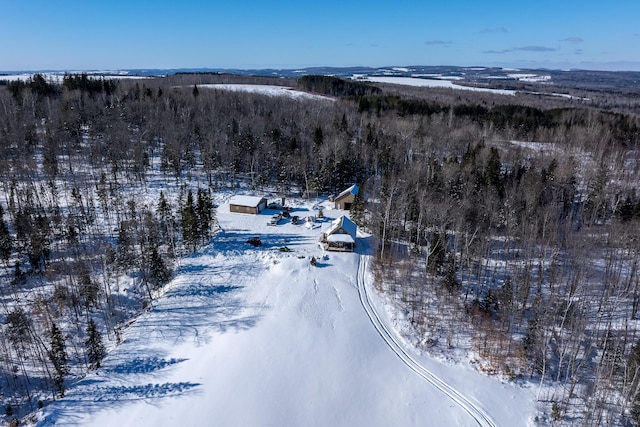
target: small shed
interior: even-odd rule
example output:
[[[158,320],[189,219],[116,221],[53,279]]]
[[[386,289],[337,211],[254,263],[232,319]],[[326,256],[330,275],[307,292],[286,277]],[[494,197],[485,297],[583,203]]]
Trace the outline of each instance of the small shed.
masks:
[[[238,213],[257,214],[266,208],[267,204],[267,199],[263,197],[253,196],[249,196],[237,195],[232,197],[229,201],[229,208],[230,212]]]
[[[354,184],[344,191],[342,192],[334,199],[335,209],[346,210],[350,209],[359,190],[358,185]]]
[[[352,252],[355,248],[357,227],[355,223],[346,216],[342,216],[332,222],[330,226],[322,235],[320,240],[322,243],[325,250],[338,251],[345,251]]]

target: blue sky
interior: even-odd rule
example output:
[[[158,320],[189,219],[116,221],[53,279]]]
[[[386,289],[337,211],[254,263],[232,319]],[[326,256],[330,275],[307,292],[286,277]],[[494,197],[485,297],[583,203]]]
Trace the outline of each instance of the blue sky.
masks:
[[[319,2],[282,0],[260,1],[247,0],[225,1],[111,0],[107,1],[45,0],[0,0],[0,70],[61,70],[143,68],[292,68],[316,66],[367,66],[438,65],[576,68],[617,70],[640,70],[640,0],[594,1],[590,0],[484,1],[478,0],[366,1],[323,1]]]

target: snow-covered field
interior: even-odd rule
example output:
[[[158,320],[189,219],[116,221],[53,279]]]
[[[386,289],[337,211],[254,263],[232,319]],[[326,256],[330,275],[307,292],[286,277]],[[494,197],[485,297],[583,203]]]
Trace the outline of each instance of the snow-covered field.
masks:
[[[45,72],[39,73],[48,81],[58,83],[62,82],[65,75],[86,73],[90,77],[98,79],[112,80],[115,79],[148,79],[152,77],[130,75],[125,73],[115,74],[107,72],[96,72],[74,71],[67,72]],[[0,74],[0,81],[25,81],[33,77],[35,73],[21,73],[17,74]]]
[[[524,426],[533,424],[533,392],[478,373],[470,366],[448,365],[427,356],[416,354],[392,328],[388,307],[376,296],[368,266],[371,241],[367,235],[359,233],[357,253],[323,253],[317,241],[321,228],[343,212],[325,208],[326,220],[313,228],[292,224],[288,219],[275,226],[266,226],[272,211],[251,215],[231,213],[223,199],[217,212],[221,230],[206,248],[183,260],[165,293],[123,333],[121,345],[111,351],[101,368],[68,388],[66,397],[46,407],[39,415],[38,426],[209,426],[410,426]],[[292,216],[318,215],[312,204],[301,201],[293,204]],[[245,241],[258,235],[264,244],[256,249]],[[310,264],[311,256],[318,258],[317,267]],[[286,245],[292,252],[278,251]]]
[[[200,88],[208,88],[221,90],[236,91],[262,94],[272,96],[285,96],[296,99],[299,98],[329,100],[334,101],[331,97],[303,92],[290,87],[252,84],[203,84],[198,86]]]
[[[519,91],[507,89],[496,89],[468,86],[455,83],[465,79],[458,76],[448,76],[436,74],[415,74],[411,77],[387,76],[370,76],[359,74],[361,75],[354,75],[352,79],[377,83],[386,83],[417,87],[445,88],[463,90],[486,92],[504,95],[516,95]],[[492,79],[501,79],[514,78],[521,82],[538,83],[545,83],[550,82],[550,76],[540,76],[532,74],[511,74],[507,76],[493,76]],[[561,93],[533,92],[529,91],[522,91],[522,93],[545,96],[551,96],[583,101],[589,101],[589,99]]]
[[[513,73],[511,74],[507,74],[507,77],[512,78],[524,82],[547,82],[551,81],[551,75],[542,75],[526,73]]]
[[[459,85],[449,80],[439,79],[431,79],[408,77],[390,77],[368,76],[366,77],[359,77],[358,80],[382,83],[386,83],[404,85],[418,87],[431,87],[446,88],[464,90],[487,92],[505,95],[516,95],[516,90],[497,89],[483,88]]]

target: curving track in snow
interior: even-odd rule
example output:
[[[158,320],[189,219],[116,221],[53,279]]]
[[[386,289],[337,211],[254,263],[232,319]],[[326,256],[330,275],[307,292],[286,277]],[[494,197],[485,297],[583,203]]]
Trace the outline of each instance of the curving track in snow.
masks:
[[[361,255],[358,267],[357,281],[358,291],[361,303],[371,322],[379,334],[389,347],[411,370],[431,384],[452,400],[464,410],[476,421],[479,426],[486,427],[498,427],[494,420],[481,408],[472,402],[451,386],[423,366],[409,354],[383,322],[373,306],[365,284],[365,274],[368,264],[369,255]]]

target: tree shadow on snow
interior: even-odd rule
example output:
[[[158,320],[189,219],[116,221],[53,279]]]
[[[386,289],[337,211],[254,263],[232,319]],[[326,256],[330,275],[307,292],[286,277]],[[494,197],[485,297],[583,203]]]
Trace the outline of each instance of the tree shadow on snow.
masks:
[[[165,349],[177,348],[182,343],[199,346],[215,341],[216,336],[231,331],[237,332],[253,328],[261,319],[263,306],[250,304],[246,298],[245,287],[255,285],[265,268],[264,259],[251,252],[254,248],[246,243],[251,234],[231,232],[218,235],[209,246],[202,251],[186,258],[163,297],[154,301],[151,309],[140,316],[122,333],[122,344],[103,360],[103,366],[93,374],[70,387],[66,397],[47,407],[45,411],[46,416],[38,425],[44,426],[57,424],[78,425],[87,421],[79,415],[117,407],[131,401],[144,400],[152,405],[167,404],[164,397],[198,393],[199,383],[189,381],[188,375],[184,382],[167,382],[172,370],[187,360]],[[295,242],[295,236],[285,235],[270,235],[268,239],[285,239],[289,242]],[[277,244],[273,243],[257,250],[272,250]]]
[[[93,386],[87,389],[86,393],[75,393],[58,402],[44,418],[38,422],[37,426],[41,427],[60,424],[56,420],[65,419],[65,426],[76,426],[85,425],[87,421],[82,414],[90,414],[106,408],[117,410],[130,402],[143,400],[160,404],[162,398],[177,396],[187,396],[197,393],[197,389],[202,384],[190,382],[167,382],[163,383],[153,383],[134,385],[119,385]]]
[[[160,358],[155,356],[147,358],[139,357],[135,357],[115,366],[104,369],[106,373],[128,374],[147,373],[153,372],[182,362],[188,359],[178,359],[174,358],[168,359]]]

